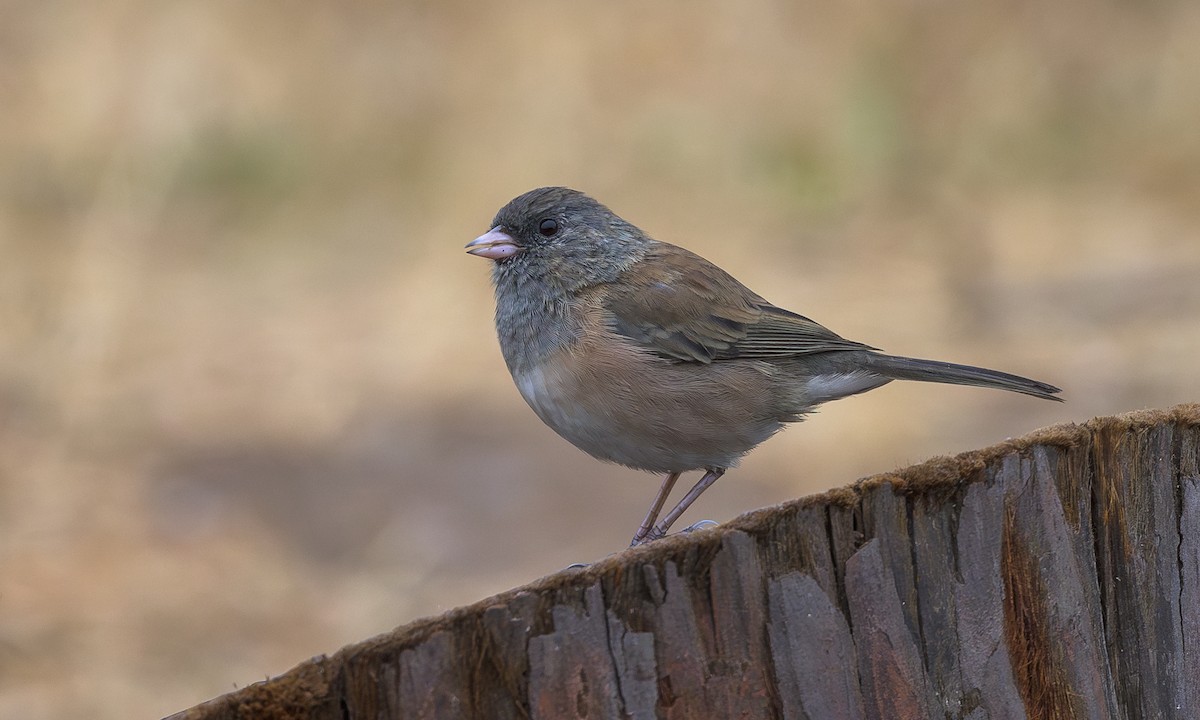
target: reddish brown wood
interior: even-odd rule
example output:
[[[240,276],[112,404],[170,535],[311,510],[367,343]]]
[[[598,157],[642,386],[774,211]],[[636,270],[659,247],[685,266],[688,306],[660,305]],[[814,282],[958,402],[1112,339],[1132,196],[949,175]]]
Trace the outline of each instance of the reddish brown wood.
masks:
[[[192,720],[247,718],[668,718],[1172,718],[1200,717],[1200,404],[1047,429],[985,450],[937,460],[847,488],[744,516],[716,530],[693,533],[630,550],[585,570],[565,572],[536,584],[305,663],[273,680],[253,685],[177,715]]]

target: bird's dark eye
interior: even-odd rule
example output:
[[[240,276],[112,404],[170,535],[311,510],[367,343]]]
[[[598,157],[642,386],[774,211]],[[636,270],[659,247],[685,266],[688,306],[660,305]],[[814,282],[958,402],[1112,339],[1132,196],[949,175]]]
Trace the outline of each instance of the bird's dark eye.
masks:
[[[538,228],[538,232],[543,236],[547,237],[551,237],[558,233],[560,227],[558,221],[552,218],[547,218],[540,221]]]

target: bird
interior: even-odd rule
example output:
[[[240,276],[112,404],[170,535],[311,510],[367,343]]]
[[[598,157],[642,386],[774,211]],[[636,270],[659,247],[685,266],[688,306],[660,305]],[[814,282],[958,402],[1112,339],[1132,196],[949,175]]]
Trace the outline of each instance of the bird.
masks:
[[[866,392],[898,379],[994,388],[1060,402],[1060,389],[1047,383],[979,367],[886,354],[876,348],[844,338],[807,317],[772,304],[713,263],[684,248],[654,239],[585,193],[565,187],[541,187],[517,196],[496,213],[487,231],[466,245],[468,254],[491,260],[495,300],[495,322],[501,353],[517,389],[536,415],[559,435],[594,458],[665,476],[658,492],[630,545],[638,545],[664,537],[677,519],[711,485],[753,448],[826,402]],[[658,516],[681,474],[700,470],[705,474],[663,518]]]

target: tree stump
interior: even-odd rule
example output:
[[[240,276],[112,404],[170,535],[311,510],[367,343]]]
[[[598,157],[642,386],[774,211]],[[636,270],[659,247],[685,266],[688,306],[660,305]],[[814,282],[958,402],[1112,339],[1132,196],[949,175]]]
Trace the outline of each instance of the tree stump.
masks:
[[[190,720],[249,718],[635,718],[872,718],[1200,718],[1200,404],[1052,427],[988,448],[865,479],[850,487],[755,512],[715,529],[675,537],[624,552],[583,570],[565,571],[515,590],[303,663],[280,677],[244,688],[173,716]]]

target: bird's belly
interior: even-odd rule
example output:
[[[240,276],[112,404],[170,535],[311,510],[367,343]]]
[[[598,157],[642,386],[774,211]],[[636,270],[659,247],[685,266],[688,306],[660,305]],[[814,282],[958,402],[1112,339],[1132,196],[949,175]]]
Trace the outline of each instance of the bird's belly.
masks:
[[[781,420],[768,401],[740,391],[738,379],[762,382],[762,374],[751,369],[677,364],[638,357],[640,372],[630,373],[627,359],[618,363],[624,373],[606,365],[602,358],[574,358],[546,363],[513,375],[520,393],[542,421],[575,446],[599,459],[654,472],[675,472],[702,468],[733,467],[741,456],[783,427]]]

